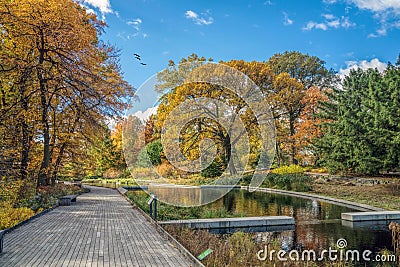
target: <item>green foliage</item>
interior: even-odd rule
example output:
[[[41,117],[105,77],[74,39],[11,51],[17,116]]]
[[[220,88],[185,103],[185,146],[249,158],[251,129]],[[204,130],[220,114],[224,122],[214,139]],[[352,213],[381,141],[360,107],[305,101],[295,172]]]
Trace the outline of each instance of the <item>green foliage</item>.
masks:
[[[156,166],[161,164],[161,158],[163,150],[163,149],[160,138],[146,145],[147,152],[150,160],[152,162],[153,166]]]
[[[312,190],[312,178],[306,174],[298,173],[287,173],[283,174],[271,173],[267,175],[266,179],[261,186],[265,187],[279,189],[297,191],[302,192],[306,192]]]
[[[206,168],[201,171],[201,176],[207,178],[213,178],[218,177],[222,175],[226,167],[226,161],[222,158],[224,157],[216,157],[218,158],[214,159],[212,163]]]
[[[162,221],[173,220],[191,219],[208,218],[214,218],[237,217],[242,217],[246,216],[246,214],[230,212],[223,208],[211,208],[206,206],[192,207],[179,207],[170,205],[163,203],[158,202],[157,213],[158,219]],[[127,195],[138,207],[147,213],[149,213],[149,205],[146,203],[149,197],[146,193],[142,192],[129,192]]]
[[[148,144],[142,149],[140,151],[138,155],[137,163],[137,167],[142,168],[147,168],[153,166],[157,166],[161,164],[161,160],[163,151],[163,149],[160,138]]]
[[[346,173],[377,174],[381,171],[395,170],[399,166],[400,158],[400,140],[399,136],[400,130],[400,67],[389,65],[387,70],[382,74],[375,69],[353,71],[346,77],[342,89],[335,89],[329,96],[329,101],[322,104],[323,116],[330,121],[323,125],[324,135],[316,144],[321,156],[320,163],[327,167],[332,173],[341,172]]]
[[[125,170],[126,166],[123,156],[122,148],[118,148],[113,139],[111,130],[107,126],[103,126],[103,131],[104,131],[98,140],[93,143],[88,152],[89,156],[91,160],[87,163],[89,169],[95,169],[95,175],[103,176],[106,171],[114,169],[115,170]],[[72,163],[65,165],[70,168],[72,172],[76,170],[75,166],[70,166]],[[73,172],[72,175],[77,176]]]
[[[334,77],[333,70],[328,70],[324,67],[325,63],[324,61],[315,56],[311,56],[307,54],[302,54],[301,52],[293,51],[286,51],[286,52],[273,55],[267,62],[270,67],[276,75],[283,73],[288,73],[291,78],[297,79],[307,88],[311,86],[325,86],[331,82]]]

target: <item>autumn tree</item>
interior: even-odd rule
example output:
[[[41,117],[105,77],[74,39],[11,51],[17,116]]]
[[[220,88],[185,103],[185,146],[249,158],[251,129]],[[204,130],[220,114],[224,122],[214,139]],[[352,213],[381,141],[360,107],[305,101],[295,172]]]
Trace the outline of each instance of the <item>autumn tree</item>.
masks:
[[[306,119],[304,112],[307,102],[304,98],[307,96],[307,91],[312,87],[318,87],[323,93],[335,80],[335,76],[333,70],[327,70],[324,66],[325,62],[317,57],[294,51],[274,54],[267,62],[269,67],[276,76],[274,80],[274,85],[271,93],[269,96],[273,112],[276,119],[277,135],[277,146],[278,164],[281,164],[285,159],[286,154],[289,158],[289,163],[293,164],[297,162],[296,155],[300,155],[300,153],[307,153],[306,147],[299,146],[302,142],[304,135],[298,134],[299,127],[295,126]]]
[[[326,102],[328,99],[327,95],[318,87],[314,86],[305,91],[305,95],[302,100],[304,108],[298,120],[295,125],[296,132],[293,136],[293,141],[296,148],[296,157],[300,160],[302,164],[314,165],[318,159],[318,153],[313,143],[324,134],[320,126],[327,121],[318,115],[321,113],[320,104],[322,102]]]
[[[260,130],[257,125],[257,119],[245,97],[251,98],[258,87],[254,84],[254,89],[248,79],[256,80],[261,86],[260,94],[255,102],[260,106],[267,107],[268,105],[262,92],[270,90],[272,86],[272,74],[266,64],[258,62],[251,62],[237,61],[221,62],[220,66],[203,65],[206,59],[193,55],[183,60],[177,65],[171,61],[168,69],[159,75],[160,88],[170,88],[164,96],[158,109],[156,125],[161,128],[173,110],[186,100],[207,99],[206,102],[195,102],[179,115],[183,119],[188,110],[197,112],[198,116],[182,128],[181,132],[173,133],[181,139],[180,148],[188,158],[195,159],[200,157],[200,141],[207,139],[215,141],[215,146],[210,146],[216,149],[217,156],[216,161],[226,163],[231,174],[237,174],[237,166],[241,169],[247,168],[239,163],[233,164],[231,160],[242,157],[235,153],[239,150],[233,148],[240,146],[243,136],[247,134],[250,141],[250,150],[253,155],[259,154],[265,144],[260,143]],[[239,95],[231,88],[241,88],[243,95]],[[243,128],[239,129],[235,121],[243,122]],[[230,117],[230,122],[225,125],[221,122]],[[269,115],[268,119],[272,122],[273,118]],[[230,107],[226,110],[221,106]],[[257,161],[257,155],[252,159]],[[175,81],[187,83],[180,84]],[[209,78],[213,82],[207,82]],[[184,77],[178,79],[175,77]]]
[[[105,25],[73,0],[60,2],[55,0],[46,1],[40,0],[34,2],[24,0],[20,1],[0,1],[0,16],[1,34],[5,44],[0,51],[2,60],[5,59],[2,74],[11,73],[12,80],[7,81],[13,94],[7,107],[0,116],[12,116],[18,119],[21,134],[19,148],[33,142],[39,143],[42,148],[41,158],[37,173],[37,185],[44,185],[53,183],[60,167],[64,162],[66,155],[70,155],[80,142],[90,141],[97,129],[107,117],[118,116],[126,106],[128,99],[133,93],[132,88],[123,80],[118,60],[118,53],[114,48],[104,44],[99,40],[99,36]],[[28,145],[22,152],[20,159],[22,168],[30,158]]]

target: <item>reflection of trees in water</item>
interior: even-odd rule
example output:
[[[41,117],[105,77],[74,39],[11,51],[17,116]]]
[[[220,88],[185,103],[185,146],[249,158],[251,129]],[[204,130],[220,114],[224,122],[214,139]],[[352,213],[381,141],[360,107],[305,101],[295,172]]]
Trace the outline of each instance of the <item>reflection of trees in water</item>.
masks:
[[[342,226],[340,220],[342,212],[353,211],[348,208],[327,203],[305,199],[297,198],[289,196],[256,192],[251,193],[247,191],[239,190],[234,190],[227,194],[221,201],[211,204],[215,207],[232,207],[236,213],[244,213],[248,216],[275,216],[282,215],[293,216],[297,222],[295,231],[290,231],[267,233],[258,233],[256,240],[263,241],[270,240],[277,238],[282,241],[283,246],[299,249],[328,249],[330,245],[333,247],[338,239],[344,238],[348,241],[349,247],[363,249],[391,247],[390,240],[390,236],[388,231],[375,232],[365,229],[358,230]]]

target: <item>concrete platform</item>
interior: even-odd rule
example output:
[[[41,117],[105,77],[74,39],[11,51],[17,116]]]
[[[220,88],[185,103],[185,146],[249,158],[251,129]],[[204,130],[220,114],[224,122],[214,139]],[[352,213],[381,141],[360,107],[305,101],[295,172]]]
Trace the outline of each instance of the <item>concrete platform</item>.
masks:
[[[400,223],[400,220],[392,220],[388,221],[386,220],[366,221],[350,221],[342,220],[341,223],[343,226],[348,227],[354,229],[359,229],[378,230],[387,230],[388,228],[389,223],[393,221],[394,222]]]
[[[285,216],[266,216],[262,217],[250,217],[228,218],[202,219],[182,220],[175,220],[163,222],[159,222],[159,224],[164,225],[180,225],[186,227],[197,229],[213,229],[230,228],[253,227],[261,227],[265,226],[268,227],[288,225],[294,225],[295,221],[293,217]]]
[[[341,214],[341,218],[342,220],[351,221],[369,221],[390,220],[400,220],[400,211],[376,211],[374,212],[355,212],[343,213]]]

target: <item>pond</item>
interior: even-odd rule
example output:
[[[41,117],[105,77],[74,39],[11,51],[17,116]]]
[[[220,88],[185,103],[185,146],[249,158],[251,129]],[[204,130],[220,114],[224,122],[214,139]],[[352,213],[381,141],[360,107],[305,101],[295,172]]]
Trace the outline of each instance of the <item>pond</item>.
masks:
[[[218,200],[212,203],[205,205],[203,209],[225,209],[232,214],[246,214],[246,216],[276,216],[283,215],[295,217],[295,227],[285,227],[277,229],[272,232],[266,232],[259,229],[239,229],[245,231],[252,230],[257,232],[257,238],[261,241],[268,241],[274,239],[282,240],[283,248],[288,249],[298,248],[317,249],[328,249],[334,246],[339,239],[345,239],[347,242],[347,249],[372,250],[370,251],[377,252],[385,248],[392,249],[391,236],[385,221],[381,224],[365,225],[361,227],[356,225],[343,225],[341,219],[341,213],[346,212],[359,211],[354,209],[321,201],[273,193],[259,192],[250,192],[246,190],[234,189]],[[220,229],[219,233],[225,233],[238,230],[238,229]],[[141,194],[144,191],[137,192]]]
[[[259,233],[259,239],[268,239],[277,238],[281,239],[286,248],[313,248],[317,249],[326,248],[335,244],[337,240],[344,238],[347,242],[349,248],[368,249],[375,252],[385,248],[392,248],[391,239],[391,235],[385,223],[378,225],[376,224],[359,227],[357,225],[351,226],[342,225],[341,217],[341,213],[346,212],[359,211],[350,208],[320,201],[272,193],[260,192],[249,192],[245,190],[233,190],[218,201],[208,205],[211,207],[223,207],[229,211],[240,213],[244,212],[249,216],[275,216],[284,215],[294,217],[296,223],[293,230],[279,231],[271,233]]]

